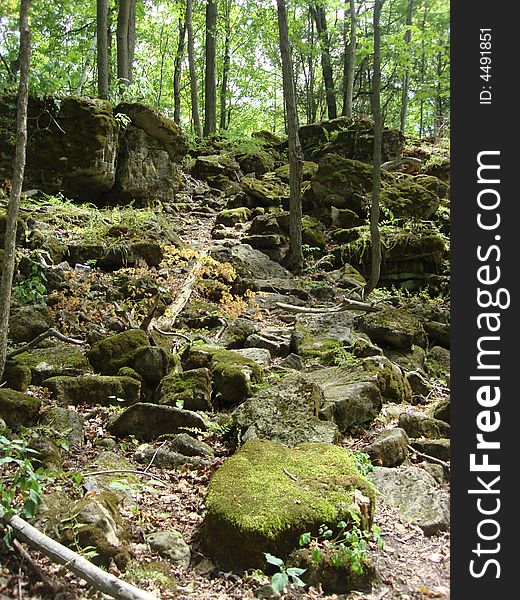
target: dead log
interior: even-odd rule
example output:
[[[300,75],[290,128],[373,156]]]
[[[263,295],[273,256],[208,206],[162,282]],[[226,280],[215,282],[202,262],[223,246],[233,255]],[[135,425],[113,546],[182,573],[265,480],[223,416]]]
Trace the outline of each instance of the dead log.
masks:
[[[365,312],[376,312],[380,309],[374,305],[367,303],[354,300],[345,300],[338,305],[330,308],[318,308],[297,306],[280,302],[276,302],[276,306],[286,311],[295,313],[308,314],[328,314],[351,310],[359,310]]]
[[[55,562],[64,566],[69,570],[86,581],[96,589],[118,600],[157,600],[157,596],[148,592],[141,590],[130,584],[119,579],[110,573],[104,571],[73,551],[50,538],[16,515],[7,518],[4,511],[0,506],[0,519],[4,520],[6,524],[11,526],[15,537],[46,556]]]

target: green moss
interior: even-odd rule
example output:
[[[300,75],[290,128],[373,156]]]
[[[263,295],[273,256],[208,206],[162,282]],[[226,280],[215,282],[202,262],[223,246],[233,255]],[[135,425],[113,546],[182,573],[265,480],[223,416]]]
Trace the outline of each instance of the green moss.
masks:
[[[130,364],[134,351],[143,346],[149,346],[149,342],[146,333],[139,329],[133,329],[110,337],[94,345],[91,350],[87,355],[88,359],[96,371],[102,374],[109,375],[115,375],[119,369]]]
[[[6,388],[0,388],[0,416],[10,428],[17,428],[21,425],[28,425],[32,423],[38,414],[42,403],[41,399],[16,391]]]
[[[245,223],[251,219],[251,210],[245,207],[238,207],[240,208],[228,209],[224,209],[217,214],[216,224],[222,224],[226,226],[233,226],[237,223]]]
[[[248,442],[216,472],[210,483],[206,500],[207,515],[206,524],[206,544],[217,560],[234,568],[241,567],[263,566],[263,552],[268,551],[279,556],[285,556],[296,546],[299,535],[305,531],[316,531],[322,523],[331,524],[350,519],[354,490],[359,490],[370,499],[370,505],[362,518],[366,527],[371,526],[375,505],[375,491],[371,484],[359,476],[349,451],[330,444],[308,443],[291,449],[265,440],[253,440]]]
[[[7,383],[7,387],[20,392],[26,392],[31,382],[31,371],[29,367],[22,365],[11,365],[5,367],[4,371],[3,378]]]
[[[135,584],[139,584],[143,579],[154,581],[170,590],[176,586],[176,580],[173,574],[171,565],[168,561],[162,560],[154,560],[144,563],[142,561],[132,560],[127,565],[125,571],[125,579]]]
[[[58,344],[50,347],[33,349],[31,351],[23,353],[15,357],[16,362],[22,366],[27,367],[32,371],[36,370],[38,365],[42,363],[47,363],[51,368],[53,374],[64,369],[73,369],[82,372],[88,372],[92,371],[91,366],[81,349],[75,346],[63,344]]]

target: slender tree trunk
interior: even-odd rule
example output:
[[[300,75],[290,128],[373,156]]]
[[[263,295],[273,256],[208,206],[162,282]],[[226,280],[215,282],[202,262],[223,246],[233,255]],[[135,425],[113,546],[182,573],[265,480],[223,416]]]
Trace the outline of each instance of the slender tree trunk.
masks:
[[[400,129],[403,134],[405,133],[407,116],[408,106],[409,79],[410,75],[409,66],[407,66],[403,77],[402,86],[401,112],[400,115]],[[407,51],[408,54],[411,40],[411,27],[413,19],[414,0],[408,0],[406,20],[406,29],[404,37]]]
[[[301,186],[303,177],[303,157],[298,132],[299,128],[291,52],[289,40],[285,0],[277,0],[280,49],[282,65],[284,101],[286,115],[288,142],[290,199],[289,234],[290,239],[288,252],[285,258],[286,266],[296,273],[300,273],[303,267]]]
[[[355,0],[349,0],[350,7],[348,11],[346,9],[344,14],[345,24],[345,42],[346,44],[347,15],[347,11],[350,15],[350,29],[349,44],[345,46],[344,74],[343,89],[343,100],[342,115],[351,118],[352,116],[353,91],[354,85],[355,60],[357,39],[356,35],[357,21],[357,16],[355,4]]]
[[[119,0],[119,8],[117,26],[117,75],[119,82],[120,95],[124,96],[124,92],[129,83],[129,64],[128,31],[130,16],[130,8],[131,0]]]
[[[424,134],[424,100],[422,95],[425,79],[426,62],[425,49],[424,35],[423,34],[421,44],[421,70],[420,75],[421,89],[420,112],[419,138],[422,138]],[[427,12],[427,4],[425,4],[422,22],[421,30],[424,34],[426,24]]]
[[[335,94],[333,75],[330,52],[330,43],[327,28],[325,9],[323,6],[315,5],[311,7],[316,25],[318,34],[321,44],[321,58],[323,75],[326,97],[328,118],[333,119],[337,117],[337,108]]]
[[[373,176],[372,194],[370,214],[371,251],[371,273],[364,290],[365,297],[369,295],[376,287],[379,281],[382,256],[379,227],[380,203],[381,163],[382,131],[382,120],[380,95],[381,91],[381,38],[380,21],[381,11],[384,0],[375,0],[373,23],[374,31],[374,64],[372,80],[372,104],[374,123]]]
[[[20,79],[17,103],[17,125],[15,158],[11,192],[8,207],[4,247],[4,255],[0,285],[0,383],[1,383],[6,362],[11,293],[16,254],[16,237],[21,194],[22,191],[26,157],[28,88],[30,63],[30,43],[29,12],[30,0],[21,0],[20,9]]]
[[[217,97],[216,90],[216,39],[217,17],[217,0],[207,0],[206,11],[206,36],[205,59],[205,81],[204,128],[203,133],[204,137],[210,136],[216,132],[216,123],[217,125],[216,110]]]
[[[113,63],[112,59],[113,41],[113,13],[110,9],[108,12],[107,27],[107,48],[108,70],[108,89],[110,90],[114,77],[113,76]]]
[[[314,53],[314,44],[315,38],[314,23],[311,10],[309,10],[309,19],[310,41],[310,51],[308,57],[309,81],[309,123],[313,123],[316,122],[317,110],[315,92],[315,78]]]
[[[90,48],[83,68],[80,77],[75,93],[76,96],[80,96],[82,91],[83,86],[87,77],[89,67],[92,60],[96,52],[97,42],[97,35],[95,34]]]
[[[98,81],[98,96],[103,99],[107,99],[109,92],[108,67],[108,0],[97,0],[97,59]]]
[[[231,30],[231,16],[232,0],[227,0],[225,7],[225,19],[226,23],[225,30],[224,56],[222,80],[220,94],[220,129],[223,130],[227,129],[227,121],[226,117],[227,113],[226,104],[227,106],[228,82],[231,60],[230,52]]]
[[[181,18],[179,21],[179,39],[174,64],[174,78],[173,82],[174,88],[174,120],[176,124],[180,125],[180,114],[181,102],[180,91],[182,71],[182,62],[184,54],[184,50],[186,33],[186,17],[183,22]]]
[[[190,77],[191,103],[193,125],[196,138],[201,140],[202,136],[202,130],[200,121],[198,97],[198,87],[195,64],[194,41],[192,13],[193,15],[193,0],[187,0],[186,9],[186,20],[188,39],[188,58]]]
[[[162,99],[162,95],[164,78],[164,65],[165,59],[169,49],[169,35],[167,32],[165,37],[164,35],[164,22],[161,27],[160,44],[160,48],[161,60],[160,64],[159,85],[159,90],[158,90],[156,106],[159,111],[160,109]],[[163,43],[163,37],[165,38]]]
[[[127,40],[128,50],[128,65],[127,78],[130,85],[133,80],[133,69],[135,53],[136,37],[136,6],[137,0],[130,0],[129,16]]]

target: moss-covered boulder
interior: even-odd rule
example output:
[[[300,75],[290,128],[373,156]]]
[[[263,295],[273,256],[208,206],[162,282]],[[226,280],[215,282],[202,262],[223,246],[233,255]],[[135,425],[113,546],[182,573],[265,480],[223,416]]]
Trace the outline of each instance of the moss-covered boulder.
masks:
[[[4,368],[3,381],[5,381],[8,388],[22,392],[26,392],[31,382],[31,371],[29,367],[18,364],[8,365]]]
[[[241,186],[243,190],[253,201],[255,205],[266,206],[279,206],[283,204],[284,200],[288,200],[289,196],[289,187],[280,180],[272,179],[266,179],[260,180],[249,177],[243,177],[241,181]]]
[[[55,326],[55,323],[51,312],[47,306],[41,305],[32,305],[17,308],[12,310],[9,322],[9,338],[15,343],[28,342],[32,340],[42,333]]]
[[[75,410],[62,407],[52,407],[43,412],[40,422],[42,425],[47,426],[54,432],[66,439],[70,447],[75,448],[80,448],[84,443],[84,418]]]
[[[349,209],[361,216],[366,216],[368,212],[368,203],[372,186],[372,168],[369,164],[354,160],[350,160],[334,154],[328,154],[320,161],[318,170],[311,180],[312,198],[321,206],[333,206],[339,209]],[[413,177],[405,174],[396,174],[383,171],[381,179],[381,195],[382,217],[390,213],[396,218],[430,219],[438,208],[440,200],[438,196],[415,181]],[[307,203],[307,209],[314,207]]]
[[[352,327],[354,318],[353,314],[346,311],[334,314],[303,314],[296,317],[293,333],[291,339],[291,350],[305,358],[316,358],[325,364],[336,364],[335,359],[344,346],[350,346],[353,340],[352,333]]]
[[[104,375],[114,375],[122,366],[131,366],[131,362],[134,356],[134,352],[144,346],[149,346],[149,342],[146,333],[139,329],[132,329],[110,337],[95,344],[86,356],[96,371]]]
[[[161,381],[156,391],[155,398],[157,403],[172,406],[179,406],[189,410],[208,410],[211,406],[211,379],[209,370],[205,368],[197,368],[199,369],[188,370],[178,374],[173,374],[165,376]]]
[[[214,154],[210,155],[204,155],[197,158],[192,170],[193,176],[198,179],[211,181],[214,177],[224,176],[228,178],[232,181],[237,180],[240,169],[240,165],[229,155],[221,154]]]
[[[435,346],[428,350],[426,364],[427,371],[430,376],[446,382],[449,381],[450,375],[450,351],[447,349],[440,346]]]
[[[140,375],[149,386],[154,387],[175,367],[175,361],[172,355],[167,352],[164,348],[146,345],[138,348],[129,356],[127,365]]]
[[[381,345],[399,348],[409,348],[416,344],[424,347],[426,343],[426,338],[422,321],[415,315],[401,308],[385,307],[384,309],[376,312],[364,315],[358,319],[357,324],[359,330],[367,334],[373,342]]]
[[[17,428],[21,425],[27,426],[32,424],[38,415],[42,402],[39,398],[6,388],[0,386],[0,418],[11,428]]]
[[[370,528],[375,508],[373,488],[360,476],[348,451],[333,445],[320,443],[308,443],[290,449],[266,440],[253,440],[248,442],[233,456],[226,461],[212,477],[206,498],[205,545],[209,554],[223,567],[240,571],[251,568],[265,568],[264,552],[269,552],[283,559],[298,546],[299,535],[308,531],[316,533],[322,523],[335,527],[340,520],[352,522],[352,511],[360,512],[362,527]]]
[[[233,411],[233,419],[243,441],[259,438],[266,439],[291,447],[306,442],[318,442],[335,443],[339,437],[338,427],[331,421],[320,420],[318,416],[324,401],[324,396],[320,387],[298,374],[292,374],[259,391]]]
[[[187,368],[195,368],[206,367],[211,371],[215,400],[226,406],[232,406],[244,401],[252,392],[252,385],[262,381],[263,375],[261,367],[254,361],[219,346],[203,345],[191,348],[186,359]]]
[[[238,207],[240,208],[229,209],[225,209],[219,212],[216,219],[216,224],[219,224],[230,227],[234,227],[238,223],[245,223],[251,219],[251,210],[245,207]]]
[[[448,438],[450,433],[450,426],[443,421],[421,413],[416,413],[404,412],[399,415],[399,427],[403,429],[411,438],[418,438],[422,437],[430,439]]]
[[[260,149],[254,149],[242,150],[235,154],[235,159],[239,164],[242,171],[247,174],[254,173],[255,177],[260,178],[266,173],[273,170],[275,165],[275,161],[272,154],[263,149],[259,148]]]
[[[318,168],[317,162],[307,161],[303,161],[303,181],[309,181],[315,174]],[[289,184],[289,164],[280,167],[273,172],[282,182]]]
[[[197,413],[175,407],[139,402],[126,409],[111,420],[108,425],[108,431],[117,437],[122,437],[133,435],[140,439],[147,440],[153,440],[164,434],[173,434],[180,433],[187,428],[195,428],[205,431],[207,427],[203,419]]]
[[[89,404],[93,405],[132,404],[139,401],[141,389],[141,383],[130,377],[85,375],[80,377],[71,377],[63,376],[47,378],[44,383],[45,387],[50,390],[53,396],[60,404],[67,405]]]
[[[92,372],[92,367],[86,357],[82,348],[75,345],[63,343],[58,343],[44,348],[32,349],[16,356],[15,360],[20,367],[25,367],[30,369],[33,385],[41,385],[44,381],[50,377],[63,376],[78,376]]]
[[[405,430],[398,427],[381,431],[376,437],[372,443],[364,447],[363,451],[368,454],[373,465],[389,467],[394,467],[403,463],[406,459],[408,455],[408,449],[409,439]]]

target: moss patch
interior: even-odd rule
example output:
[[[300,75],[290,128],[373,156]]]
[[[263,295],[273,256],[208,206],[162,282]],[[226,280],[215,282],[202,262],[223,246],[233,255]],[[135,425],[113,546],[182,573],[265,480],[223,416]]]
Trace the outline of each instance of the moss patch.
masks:
[[[6,388],[0,388],[0,416],[10,428],[16,428],[22,425],[30,425],[36,417],[41,407],[41,401],[39,398]]]
[[[119,369],[125,366],[131,366],[132,361],[135,350],[144,346],[149,346],[149,342],[145,332],[138,329],[133,329],[110,337],[94,345],[91,350],[87,355],[88,359],[96,371],[105,375],[115,375]]]
[[[246,443],[239,452],[225,462],[211,479],[206,500],[207,514],[206,518],[205,543],[212,556],[220,563],[234,569],[265,567],[263,552],[270,552],[283,558],[298,545],[299,535],[306,531],[316,532],[323,522],[334,526],[340,520],[349,520],[356,489],[369,499],[362,519],[364,528],[371,526],[375,505],[375,493],[373,487],[360,476],[348,451],[333,445],[318,443],[303,444],[292,449],[264,440],[253,440]]]

